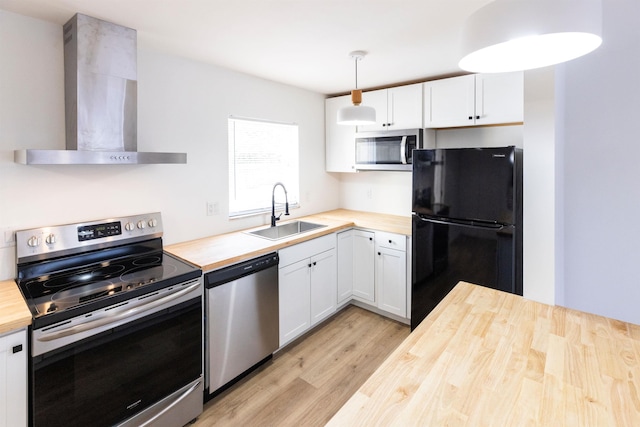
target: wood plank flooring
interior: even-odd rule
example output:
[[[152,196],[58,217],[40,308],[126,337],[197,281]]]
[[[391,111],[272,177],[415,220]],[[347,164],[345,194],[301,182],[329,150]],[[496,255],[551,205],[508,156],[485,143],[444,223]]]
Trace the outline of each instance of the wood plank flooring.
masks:
[[[323,426],[388,356],[409,334],[410,327],[354,306],[348,306],[319,328],[277,353],[272,360],[206,404],[204,412],[193,425],[198,427],[213,426]]]

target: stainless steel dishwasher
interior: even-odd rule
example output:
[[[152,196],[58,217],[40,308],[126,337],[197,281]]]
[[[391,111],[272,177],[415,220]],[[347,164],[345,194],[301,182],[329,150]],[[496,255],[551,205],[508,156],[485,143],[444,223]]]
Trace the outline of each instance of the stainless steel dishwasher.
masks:
[[[205,302],[205,380],[206,384],[205,395],[206,400],[216,395],[271,358],[273,353],[279,346],[278,268],[279,258],[276,252],[205,274],[206,297]]]

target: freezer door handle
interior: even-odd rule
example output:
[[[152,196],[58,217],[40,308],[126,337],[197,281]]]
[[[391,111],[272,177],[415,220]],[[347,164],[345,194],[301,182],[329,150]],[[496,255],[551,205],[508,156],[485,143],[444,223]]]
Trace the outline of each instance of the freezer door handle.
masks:
[[[432,218],[428,218],[420,216],[416,216],[422,221],[425,222],[429,222],[446,225],[455,225],[465,227],[479,228],[483,228],[490,229],[498,231],[503,229],[508,226],[503,224],[493,223],[487,223],[470,221],[448,220],[447,221],[440,219]]]

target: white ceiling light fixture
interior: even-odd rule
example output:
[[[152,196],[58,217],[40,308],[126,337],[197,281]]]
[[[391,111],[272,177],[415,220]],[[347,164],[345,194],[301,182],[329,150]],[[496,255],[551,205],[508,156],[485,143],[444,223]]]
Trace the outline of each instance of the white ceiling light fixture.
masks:
[[[465,71],[492,73],[533,69],[552,65],[571,60],[595,50],[602,42],[602,0],[495,0],[478,10],[467,19],[462,36],[462,58],[458,65]]]
[[[376,112],[374,108],[360,105],[362,101],[362,91],[357,89],[358,85],[357,79],[359,75],[357,70],[358,62],[362,60],[367,53],[363,51],[353,51],[348,55],[355,61],[355,89],[351,91],[352,106],[344,107],[338,110],[337,115],[337,123],[343,125],[359,125],[376,124]]]

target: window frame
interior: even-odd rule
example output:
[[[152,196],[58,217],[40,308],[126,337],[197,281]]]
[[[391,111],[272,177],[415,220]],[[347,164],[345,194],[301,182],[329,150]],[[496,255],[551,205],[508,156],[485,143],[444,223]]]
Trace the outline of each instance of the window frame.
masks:
[[[227,122],[228,172],[228,198],[229,206],[228,215],[229,219],[233,219],[263,214],[271,212],[271,197],[274,185],[281,181],[287,190],[289,209],[299,208],[300,160],[299,156],[300,148],[299,127],[298,123],[283,122],[234,116],[229,116]],[[293,140],[287,142],[295,144],[295,150],[290,147],[286,147],[291,153],[282,153],[283,147],[278,151],[280,158],[284,157],[295,164],[293,172],[288,172],[288,177],[281,177],[269,184],[260,186],[260,201],[253,207],[241,206],[244,202],[232,199],[238,192],[238,180],[236,176],[238,172],[238,160],[236,147],[238,143],[237,130],[237,123],[250,125],[248,123],[264,124],[268,126],[287,126],[282,131],[291,132]],[[285,199],[282,189],[275,189],[276,211],[284,210]],[[273,140],[264,145],[274,146]],[[252,180],[263,179],[259,177]]]

